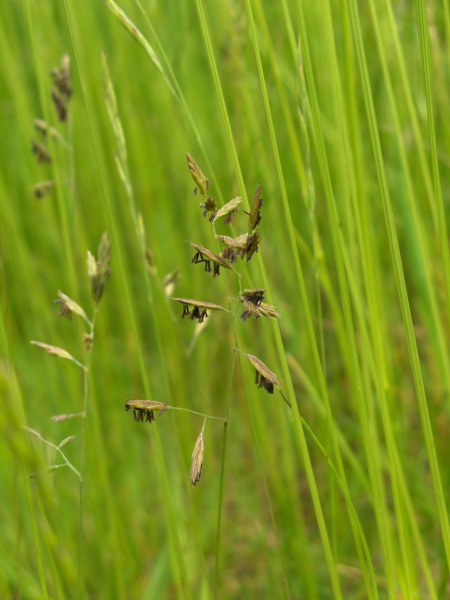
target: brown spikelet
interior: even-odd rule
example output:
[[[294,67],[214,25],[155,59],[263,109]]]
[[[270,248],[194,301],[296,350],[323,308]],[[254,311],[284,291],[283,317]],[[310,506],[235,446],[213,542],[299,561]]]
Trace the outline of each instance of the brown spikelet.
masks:
[[[292,403],[286,398],[281,389],[281,385],[275,373],[272,372],[261,360],[254,356],[249,354],[244,354],[248,359],[255,369],[255,382],[258,386],[263,388],[270,394],[274,394],[274,387],[276,387],[280,392],[283,398],[290,407]]]
[[[219,305],[213,303],[183,298],[172,298],[171,299],[180,303],[183,305],[183,309],[182,318],[186,316],[190,316],[191,320],[197,319],[198,323],[202,323],[206,317],[208,318],[207,310],[226,310],[225,308]],[[190,308],[192,308],[192,313],[190,312]]]
[[[241,302],[245,301],[250,302],[257,306],[261,304],[264,299],[267,290],[260,288],[253,288],[251,289],[244,289],[239,295]]]
[[[248,228],[248,233],[251,235],[254,230],[259,224],[261,220],[261,215],[260,210],[264,201],[261,197],[261,187],[262,186],[258,185],[253,199],[249,215]]]
[[[250,316],[254,319],[258,319],[259,317],[274,318],[279,318],[281,315],[276,311],[274,307],[262,302],[258,304],[245,300],[241,300],[243,305],[244,311],[241,316],[241,320],[246,321]]]
[[[44,145],[40,143],[35,140],[32,140],[32,153],[36,156],[38,163],[42,164],[46,163],[49,164],[53,161],[47,149]]]
[[[50,181],[44,181],[37,184],[33,186],[32,190],[34,197],[38,200],[42,199],[49,195],[51,191],[55,184],[54,181],[48,180]]]
[[[213,273],[213,277],[220,275],[220,267],[231,269],[230,265],[227,262],[223,257],[214,253],[200,245],[189,242],[191,246],[195,248],[197,251],[192,260],[192,263],[196,264],[201,263],[205,263],[205,272],[211,272],[211,261],[214,266]]]
[[[251,259],[254,253],[258,251],[259,247],[260,233],[256,231],[251,235],[247,236],[247,239],[245,247],[243,251],[242,258],[245,258],[247,262]]]

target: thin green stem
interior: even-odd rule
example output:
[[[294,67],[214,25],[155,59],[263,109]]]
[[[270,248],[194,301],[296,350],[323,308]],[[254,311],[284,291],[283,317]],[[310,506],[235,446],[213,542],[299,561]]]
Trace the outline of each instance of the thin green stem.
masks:
[[[82,561],[83,553],[83,517],[85,488],[84,490],[86,451],[86,423],[88,406],[89,392],[89,376],[92,353],[94,346],[95,326],[98,310],[98,303],[96,303],[90,327],[91,347],[87,353],[86,362],[86,367],[84,375],[84,389],[83,406],[81,428],[81,447],[80,470],[81,474],[79,492],[79,528],[78,551],[78,582],[79,586],[78,591],[80,600],[83,595],[83,565]]]
[[[208,415],[197,411],[185,408],[179,407],[170,406],[170,410],[175,410],[192,413],[193,414],[204,417],[206,419],[217,420],[222,421],[226,423],[227,419],[225,418]]]

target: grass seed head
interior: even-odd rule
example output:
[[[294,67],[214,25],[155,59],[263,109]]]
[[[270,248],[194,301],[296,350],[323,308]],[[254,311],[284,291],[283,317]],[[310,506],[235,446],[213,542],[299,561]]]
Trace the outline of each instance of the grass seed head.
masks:
[[[191,175],[195,182],[197,187],[194,191],[195,195],[197,188],[201,195],[206,195],[206,192],[209,188],[209,180],[205,176],[203,172],[198,165],[192,156],[188,153],[186,153],[187,162]]]
[[[197,251],[192,260],[193,264],[205,263],[205,272],[211,272],[211,261],[214,266],[213,277],[220,275],[220,267],[231,269],[230,265],[227,262],[223,257],[214,253],[200,245],[189,242],[192,247]]]
[[[239,295],[241,302],[247,301],[252,303],[257,306],[263,302],[265,296],[266,290],[262,288],[253,288],[251,289],[244,289]]]
[[[98,249],[98,261],[88,250],[87,257],[87,265],[88,275],[91,281],[91,294],[94,301],[98,304],[103,294],[105,284],[109,279],[111,275],[110,263],[111,257],[111,243],[108,237],[108,232],[103,232]]]
[[[133,414],[135,422],[150,422],[155,421],[154,410],[159,411],[157,416],[161,416],[166,410],[170,409],[170,406],[161,402],[145,400],[128,400],[125,404],[125,410],[128,411],[133,408]]]
[[[49,164],[53,161],[47,149],[44,145],[40,143],[35,140],[32,140],[32,152],[36,157],[39,164]]]
[[[62,348],[36,341],[31,341],[30,343],[42,349],[51,354],[61,358],[69,360],[73,362],[77,362],[76,361],[73,356]]]
[[[260,210],[264,201],[261,197],[261,187],[262,186],[258,185],[253,199],[249,215],[248,228],[248,233],[251,235],[254,230],[259,224],[261,220],[261,215]]]
[[[203,323],[204,319],[208,318],[207,310],[226,310],[221,306],[213,303],[183,298],[172,298],[171,299],[180,303],[183,305],[183,309],[182,318],[190,315],[191,320],[197,319],[198,323]],[[192,314],[190,311],[192,307]]]
[[[205,202],[200,204],[200,207],[204,209],[203,215],[202,213],[203,218],[206,218],[209,213],[209,220],[212,224],[215,221],[217,208],[217,204],[215,200],[215,199],[208,197]]]
[[[225,216],[224,224],[228,224],[233,222],[234,216],[237,214],[239,205],[242,201],[242,197],[238,196],[227,203],[218,210],[215,216],[214,221],[215,221]]]
[[[63,97],[57,89],[53,89],[51,95],[58,117],[60,122],[65,122],[67,119],[67,105]]]
[[[200,479],[202,471],[204,456],[204,434],[205,433],[201,432],[197,439],[192,455],[192,460],[190,474],[190,480],[191,484],[195,486]]]
[[[85,320],[88,321],[87,315],[81,306],[80,306],[74,301],[66,295],[60,291],[58,293],[59,299],[54,301],[55,304],[60,304],[61,308],[59,316],[67,316],[71,321],[72,317],[72,312],[80,316]]]
[[[246,321],[250,316],[254,319],[258,319],[259,317],[272,318],[279,318],[281,315],[276,311],[274,307],[269,305],[265,303],[256,304],[250,301],[240,299],[243,305],[244,311],[241,316],[241,320]]]
[[[241,258],[245,257],[247,262],[251,259],[254,253],[258,251],[259,247],[260,237],[260,233],[256,231],[252,234],[247,236],[246,244]]]
[[[66,54],[62,56],[60,69],[56,68],[52,69],[51,73],[54,83],[55,87],[61,96],[64,98],[65,102],[69,101],[71,97],[73,92],[70,80],[70,56]]]
[[[263,387],[268,393],[273,394],[274,390],[274,386],[279,389],[281,389],[281,386],[275,373],[272,372],[261,360],[254,356],[246,353],[248,359],[254,367],[256,371],[256,376],[255,383],[258,384],[258,387]]]
[[[52,180],[41,182],[33,186],[32,190],[34,197],[38,200],[42,199],[48,196],[55,184]]]

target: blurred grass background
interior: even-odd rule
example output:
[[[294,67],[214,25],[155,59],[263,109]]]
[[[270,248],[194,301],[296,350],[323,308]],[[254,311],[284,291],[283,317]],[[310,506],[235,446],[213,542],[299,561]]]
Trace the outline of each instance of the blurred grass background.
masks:
[[[6,0],[0,4],[0,248],[1,337],[0,598],[447,598],[450,539],[446,509],[450,479],[448,464],[449,408],[449,268],[447,235],[449,164],[449,16],[447,3],[376,2],[372,3],[234,1],[165,3],[124,0],[119,4],[158,55],[160,71],[104,2]],[[241,350],[259,356],[278,376],[297,408],[290,412],[278,392],[272,397],[253,385],[254,372],[246,361],[232,372],[234,342],[229,317],[214,313],[197,339],[193,322],[180,319],[181,307],[165,300],[163,278],[179,267],[181,276],[172,295],[227,304],[226,277],[233,295],[239,290],[229,273],[214,280],[192,261],[191,241],[216,249],[210,224],[202,219],[184,155],[191,152],[211,181],[211,194],[221,204],[240,194],[251,198],[259,182],[263,192],[260,252],[242,271],[244,287],[263,287],[263,266],[270,286],[269,300],[282,314],[278,329],[263,319],[235,323]],[[55,443],[76,434],[66,453],[77,466],[83,444],[78,420],[53,423],[51,415],[82,411],[83,381],[75,366],[40,352],[28,342],[37,339],[83,357],[82,323],[57,318],[56,295],[60,289],[92,313],[85,251],[94,252],[105,229],[112,240],[112,274],[99,309],[89,382],[81,577],[78,569],[80,520],[79,484],[71,471],[62,468],[33,486],[28,477],[56,460],[38,440],[29,439],[20,426],[27,425]],[[224,471],[223,505],[219,503],[224,426],[211,420],[205,430],[205,466],[198,486],[189,486],[190,457],[203,420],[180,412],[166,413],[152,425],[135,423],[124,411],[124,399],[144,397],[224,417],[230,384],[230,408]],[[105,105],[101,51],[106,57],[126,142],[135,214],[116,168],[117,143]],[[71,57],[73,95],[68,123],[59,124],[51,99],[51,71],[66,53]],[[38,164],[30,149],[36,117],[57,128],[65,142],[47,141],[53,164]],[[156,272],[148,273],[134,219],[140,212]],[[48,179],[57,183],[48,198],[35,200],[31,186]],[[299,411],[327,453],[325,458],[309,434],[303,447]],[[364,533],[368,556],[355,529],[349,499]],[[224,104],[210,65],[217,64]],[[242,214],[236,218],[236,233],[246,221]],[[217,537],[218,512],[222,517],[220,542]],[[209,37],[215,64],[206,50]]]

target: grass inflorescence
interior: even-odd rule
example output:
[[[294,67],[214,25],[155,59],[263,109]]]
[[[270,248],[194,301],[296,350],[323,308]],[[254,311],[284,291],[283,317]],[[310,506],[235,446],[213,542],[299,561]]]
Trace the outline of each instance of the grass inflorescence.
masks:
[[[0,466],[2,563],[0,569],[0,598],[185,598],[431,599],[449,598],[450,533],[447,496],[450,377],[450,285],[447,202],[449,128],[447,124],[450,18],[445,2],[382,3],[273,2],[258,0],[177,3],[114,0],[92,3],[1,2],[0,147]],[[108,230],[96,251],[91,243]]]

